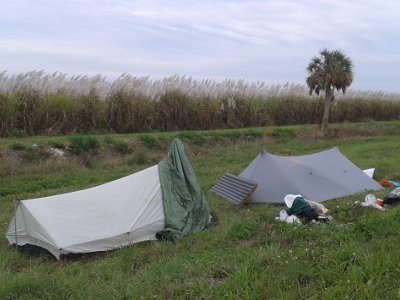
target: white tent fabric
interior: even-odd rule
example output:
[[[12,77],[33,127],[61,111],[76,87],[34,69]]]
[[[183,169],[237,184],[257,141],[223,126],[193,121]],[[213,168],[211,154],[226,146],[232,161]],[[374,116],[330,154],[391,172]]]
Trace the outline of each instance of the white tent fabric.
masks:
[[[366,169],[362,171],[371,178],[373,178],[373,175],[375,171],[375,168],[368,168],[370,169]]]
[[[29,244],[39,246],[48,250],[59,260],[61,254],[74,253],[83,253],[110,250],[142,241],[155,239],[155,234],[164,228],[165,224],[164,210],[158,170],[158,164],[142,171],[99,186],[75,192],[28,200],[21,201],[16,211],[15,217],[11,222],[6,236],[10,244],[24,245]]]
[[[321,202],[332,199],[342,197],[369,190],[379,190],[381,186],[350,161],[335,147],[331,149],[313,154],[308,155],[287,157],[275,155],[262,151],[239,176],[250,179],[257,182],[258,186],[252,197],[252,202],[271,203],[284,203],[284,197],[288,194],[300,194],[305,198],[315,202]]]

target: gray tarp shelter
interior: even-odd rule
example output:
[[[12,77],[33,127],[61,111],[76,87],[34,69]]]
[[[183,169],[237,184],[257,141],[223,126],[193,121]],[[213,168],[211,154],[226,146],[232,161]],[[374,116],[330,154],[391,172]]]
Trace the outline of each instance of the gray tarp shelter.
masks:
[[[252,196],[252,202],[267,203],[284,203],[284,197],[288,194],[300,194],[305,198],[317,202],[322,202],[328,200],[346,196],[369,190],[380,190],[381,186],[350,161],[336,147],[328,150],[308,155],[285,157],[271,154],[263,150],[238,176],[250,179],[257,182],[258,186],[255,192]]]

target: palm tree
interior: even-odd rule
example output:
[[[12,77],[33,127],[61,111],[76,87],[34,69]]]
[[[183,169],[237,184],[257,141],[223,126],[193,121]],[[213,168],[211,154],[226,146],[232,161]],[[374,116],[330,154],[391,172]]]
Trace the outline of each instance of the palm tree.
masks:
[[[329,114],[331,103],[334,99],[334,89],[341,90],[344,94],[347,88],[352,83],[353,77],[353,65],[351,59],[338,50],[331,51],[324,49],[319,52],[320,56],[313,57],[307,68],[309,76],[307,77],[306,82],[310,90],[310,96],[314,90],[318,96],[321,90],[325,92],[324,109],[320,130],[325,130],[328,126]]]

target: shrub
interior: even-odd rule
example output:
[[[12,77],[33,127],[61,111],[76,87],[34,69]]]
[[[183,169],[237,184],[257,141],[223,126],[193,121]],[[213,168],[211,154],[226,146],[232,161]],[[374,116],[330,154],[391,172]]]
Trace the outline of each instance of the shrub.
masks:
[[[283,138],[290,137],[294,137],[296,135],[294,131],[294,130],[287,128],[275,128],[271,133],[272,136],[274,137]]]
[[[10,145],[10,149],[18,151],[21,151],[26,149],[26,146],[24,144],[18,143],[14,143]]]
[[[139,139],[144,143],[147,148],[152,149],[159,145],[158,144],[157,140],[151,135],[147,134],[141,134],[143,135],[139,135]]]
[[[69,150],[75,155],[79,155],[91,149],[95,149],[99,148],[100,144],[99,140],[96,137],[92,136],[75,136],[70,138]]]

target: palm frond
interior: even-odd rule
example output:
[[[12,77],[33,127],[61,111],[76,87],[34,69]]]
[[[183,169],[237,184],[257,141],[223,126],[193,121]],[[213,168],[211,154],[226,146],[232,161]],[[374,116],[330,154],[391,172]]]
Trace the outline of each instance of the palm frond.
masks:
[[[319,90],[341,90],[345,92],[347,87],[350,86],[353,80],[353,65],[351,59],[338,50],[329,51],[328,49],[322,49],[319,53],[319,57],[313,57],[307,67],[308,76],[306,82],[311,91],[315,91],[318,96]]]

